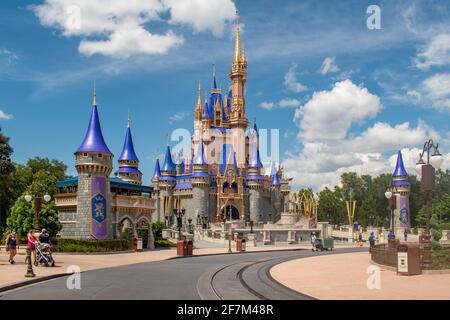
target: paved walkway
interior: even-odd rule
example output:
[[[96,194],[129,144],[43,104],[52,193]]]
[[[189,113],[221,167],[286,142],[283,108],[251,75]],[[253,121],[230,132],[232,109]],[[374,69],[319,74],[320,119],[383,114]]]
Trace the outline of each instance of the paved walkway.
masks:
[[[342,299],[371,300],[382,299],[397,300],[432,299],[450,299],[450,274],[432,274],[413,276],[397,276],[396,272],[382,269],[380,275],[380,289],[368,289],[367,282],[369,275],[366,269],[371,265],[369,253],[349,253],[292,260],[278,265],[272,268],[270,273],[273,278],[284,285],[294,290],[319,299]]]

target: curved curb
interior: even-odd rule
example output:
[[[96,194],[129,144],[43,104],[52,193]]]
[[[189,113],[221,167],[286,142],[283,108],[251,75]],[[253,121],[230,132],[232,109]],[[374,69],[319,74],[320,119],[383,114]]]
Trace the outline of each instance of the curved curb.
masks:
[[[0,293],[1,293],[13,290],[22,287],[30,285],[49,280],[69,275],[71,275],[67,273],[58,273],[60,274],[56,274],[47,276],[39,277],[28,280],[27,280],[9,285],[2,287],[0,287]]]
[[[218,253],[204,254],[188,256],[179,256],[171,257],[165,260],[181,259],[186,258],[193,258],[209,256],[226,255],[239,254],[243,254],[264,253],[273,252],[294,251],[304,251],[309,249],[299,248],[295,248],[293,249],[279,249],[271,250],[251,251],[237,252],[235,251],[231,253],[223,252],[225,253]]]

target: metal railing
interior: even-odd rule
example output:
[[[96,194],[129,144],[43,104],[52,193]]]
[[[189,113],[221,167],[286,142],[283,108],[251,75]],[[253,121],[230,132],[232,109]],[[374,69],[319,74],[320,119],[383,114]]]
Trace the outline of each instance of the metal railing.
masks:
[[[393,267],[397,267],[397,251],[396,247],[392,246],[390,246],[387,244],[380,244],[373,246],[371,249],[371,259],[376,263]]]

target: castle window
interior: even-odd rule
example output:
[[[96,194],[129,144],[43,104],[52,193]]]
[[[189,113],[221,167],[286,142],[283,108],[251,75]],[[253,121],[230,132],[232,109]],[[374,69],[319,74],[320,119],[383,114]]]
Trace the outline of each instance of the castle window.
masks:
[[[102,158],[102,154],[99,153],[98,156],[100,158]]]
[[[89,155],[86,153],[84,153],[83,156],[86,157]]]

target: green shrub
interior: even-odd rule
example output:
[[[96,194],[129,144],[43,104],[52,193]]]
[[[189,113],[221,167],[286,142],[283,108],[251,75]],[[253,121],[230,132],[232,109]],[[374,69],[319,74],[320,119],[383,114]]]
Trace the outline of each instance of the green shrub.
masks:
[[[155,247],[176,247],[176,244],[173,243],[168,240],[162,239],[157,239],[159,240],[155,240]]]
[[[83,240],[60,238],[55,238],[51,240],[52,251],[57,252],[105,252],[124,251],[131,250],[132,246],[130,241],[125,239],[101,240],[96,240],[92,239],[88,240]]]
[[[162,231],[165,227],[164,222],[160,221],[159,221],[152,224],[152,229],[154,236],[155,240],[157,239],[161,239],[162,237]]]

